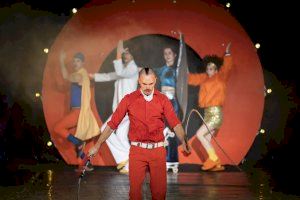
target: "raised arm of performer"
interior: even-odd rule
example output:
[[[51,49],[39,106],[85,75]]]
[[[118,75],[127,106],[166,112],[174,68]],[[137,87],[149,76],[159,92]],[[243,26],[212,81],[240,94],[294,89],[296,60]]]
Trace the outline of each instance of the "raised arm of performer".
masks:
[[[81,75],[77,73],[73,73],[69,74],[67,68],[66,70],[65,61],[66,55],[64,51],[61,51],[60,56],[60,64],[62,75],[64,79],[69,81],[72,82],[81,83],[82,79]],[[75,71],[77,71],[84,65],[80,63],[83,63],[84,58],[83,54],[79,53],[78,53],[74,55],[73,64]]]

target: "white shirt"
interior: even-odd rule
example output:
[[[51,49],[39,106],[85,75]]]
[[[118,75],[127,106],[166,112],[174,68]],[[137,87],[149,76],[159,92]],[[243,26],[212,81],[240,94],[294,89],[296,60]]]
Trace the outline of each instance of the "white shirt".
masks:
[[[114,86],[115,86],[113,104],[112,108],[114,112],[120,102],[124,96],[135,91],[137,89],[138,77],[138,68],[134,60],[130,61],[127,65],[128,66],[124,66],[121,59],[119,59],[113,61],[115,72],[107,73],[96,73],[95,76],[95,82],[104,82],[109,81],[116,80]]]

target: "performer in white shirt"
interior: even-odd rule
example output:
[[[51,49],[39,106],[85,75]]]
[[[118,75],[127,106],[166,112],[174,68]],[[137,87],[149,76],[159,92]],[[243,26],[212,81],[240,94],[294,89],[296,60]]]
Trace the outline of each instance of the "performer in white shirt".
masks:
[[[125,95],[131,93],[137,89],[138,75],[138,68],[128,48],[124,49],[123,46],[123,41],[119,41],[117,49],[117,53],[116,60],[113,61],[115,72],[105,73],[100,73],[90,74],[90,78],[95,80],[95,82],[100,82],[115,81],[114,88],[114,96],[113,100],[112,111],[114,112],[120,102]],[[129,150],[130,146],[128,138],[129,124],[129,119],[127,115],[126,115],[116,131],[106,140],[106,142],[117,164],[117,168],[121,173],[128,174],[129,170],[128,166]],[[102,126],[101,133],[105,127],[108,121],[110,121],[111,115]]]

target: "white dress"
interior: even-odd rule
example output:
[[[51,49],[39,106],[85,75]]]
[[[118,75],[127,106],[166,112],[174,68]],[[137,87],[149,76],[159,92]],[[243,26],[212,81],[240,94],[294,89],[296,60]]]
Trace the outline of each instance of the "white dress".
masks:
[[[136,64],[133,60],[128,63],[126,68],[120,59],[113,61],[115,72],[107,73],[95,73],[95,82],[103,82],[115,80],[114,88],[114,95],[112,109],[113,113],[124,96],[135,91],[137,89],[138,77],[138,68]],[[129,124],[129,119],[127,115],[126,115],[115,131],[106,141],[107,144],[116,162],[116,163],[120,163],[126,160],[128,160],[129,156],[129,150],[130,146],[128,138]],[[102,126],[100,131],[103,131],[107,124],[111,120],[111,115]],[[124,167],[128,170],[128,164]]]

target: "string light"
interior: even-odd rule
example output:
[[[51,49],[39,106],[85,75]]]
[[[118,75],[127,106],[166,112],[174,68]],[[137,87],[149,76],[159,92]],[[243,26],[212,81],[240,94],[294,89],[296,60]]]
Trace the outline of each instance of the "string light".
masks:
[[[35,94],[36,99],[37,98],[41,96],[39,92],[38,92],[36,93]]]
[[[255,46],[256,49],[259,49],[261,45],[258,43],[256,43]]]
[[[45,52],[46,54],[50,51],[49,50],[48,48],[44,48],[43,52],[44,50],[44,54]]]
[[[272,93],[272,89],[270,88],[268,88],[267,91],[268,94]]]
[[[54,144],[50,141],[48,141],[47,144],[48,147],[50,147]]]
[[[77,13],[77,9],[75,8],[73,8],[72,11],[73,14]]]
[[[227,2],[226,5],[227,8],[230,8],[231,4],[232,3]]]
[[[263,134],[265,133],[265,130],[264,129],[260,129],[260,133]]]

